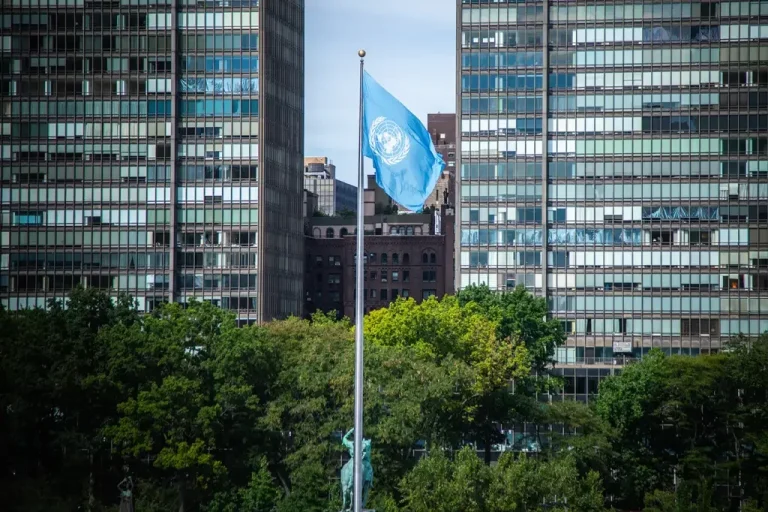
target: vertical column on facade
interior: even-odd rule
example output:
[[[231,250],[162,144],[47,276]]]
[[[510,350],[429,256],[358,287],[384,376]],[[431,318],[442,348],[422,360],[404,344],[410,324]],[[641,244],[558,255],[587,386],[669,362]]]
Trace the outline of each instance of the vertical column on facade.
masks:
[[[548,118],[549,77],[549,0],[544,0],[543,5],[542,51],[543,55],[542,62],[543,69],[542,86],[542,128],[541,139],[542,147],[541,178],[542,182],[541,189],[541,210],[542,254],[541,258],[542,280],[542,295],[545,299],[548,294],[548,215],[547,207],[548,203]]]
[[[173,302],[176,297],[178,264],[177,259],[177,239],[178,235],[177,214],[177,161],[178,151],[177,147],[178,129],[178,110],[179,104],[178,81],[178,41],[179,37],[178,24],[178,0],[171,0],[171,82],[170,86],[171,92],[171,138],[170,151],[171,155],[170,166],[170,192],[169,196],[170,204],[169,234],[170,238],[169,251],[169,301]]]
[[[461,136],[462,116],[462,98],[463,94],[461,77],[462,35],[462,1],[456,1],[456,49],[456,71],[455,75],[456,99],[456,111],[455,136],[456,146],[455,151],[456,157],[454,187],[454,248],[454,290],[459,291],[461,287],[462,268],[461,263],[461,234],[462,230],[461,219],[462,197],[461,192],[462,170],[462,161],[463,157]]]
[[[259,104],[258,129],[258,156],[257,169],[258,201],[257,205],[258,213],[256,229],[257,243],[257,282],[256,294],[257,306],[256,310],[257,322],[261,323],[265,317],[266,309],[264,298],[266,294],[265,275],[264,270],[266,238],[264,223],[266,211],[265,174],[266,166],[264,165],[266,152],[265,141],[266,137],[265,110],[266,112],[265,92],[267,85],[266,77],[269,70],[265,60],[267,36],[265,13],[267,0],[262,0],[258,8],[259,24],[258,33],[259,79],[258,100]]]

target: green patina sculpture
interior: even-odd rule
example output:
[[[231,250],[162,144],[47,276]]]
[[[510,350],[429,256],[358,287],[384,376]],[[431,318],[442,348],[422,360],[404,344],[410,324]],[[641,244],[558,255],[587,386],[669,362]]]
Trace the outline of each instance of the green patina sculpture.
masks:
[[[120,493],[120,499],[119,512],[134,512],[133,499],[133,489],[134,485],[131,476],[127,476],[117,486]],[[127,466],[123,469],[127,472]]]
[[[341,471],[341,475],[343,506],[342,512],[352,511],[354,506],[353,496],[354,486],[354,443],[350,438],[354,432],[354,427],[347,432],[342,441],[343,445],[347,448],[351,458],[343,467]],[[363,466],[363,489],[362,502],[364,508],[373,482],[373,470],[370,461],[371,443],[370,439],[363,439],[363,446],[362,462]]]

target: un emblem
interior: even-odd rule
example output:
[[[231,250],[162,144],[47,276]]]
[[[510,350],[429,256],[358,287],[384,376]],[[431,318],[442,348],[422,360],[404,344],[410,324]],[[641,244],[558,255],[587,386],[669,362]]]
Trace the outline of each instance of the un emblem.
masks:
[[[406,158],[410,149],[410,139],[403,129],[395,122],[384,117],[378,117],[373,122],[369,131],[369,145],[372,151],[382,159],[387,165],[391,166],[400,162]]]

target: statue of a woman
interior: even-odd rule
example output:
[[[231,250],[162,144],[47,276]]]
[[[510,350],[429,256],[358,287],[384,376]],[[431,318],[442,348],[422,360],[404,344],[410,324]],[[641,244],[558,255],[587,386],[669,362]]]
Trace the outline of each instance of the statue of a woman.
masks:
[[[134,512],[133,503],[133,489],[134,485],[131,476],[129,474],[119,483],[117,487],[120,492],[120,501],[119,512]],[[127,467],[123,469],[127,472]]]

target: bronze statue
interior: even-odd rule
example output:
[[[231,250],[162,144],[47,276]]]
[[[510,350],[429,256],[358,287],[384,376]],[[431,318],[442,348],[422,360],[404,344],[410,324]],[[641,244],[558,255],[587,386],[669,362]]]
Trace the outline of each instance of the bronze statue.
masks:
[[[341,471],[341,476],[343,505],[342,512],[352,511],[354,507],[353,495],[354,487],[354,443],[350,440],[350,436],[354,433],[354,427],[347,432],[342,441],[343,445],[347,448],[351,459],[344,465]],[[370,439],[363,439],[363,446],[362,462],[363,466],[363,486],[362,505],[365,507],[373,481],[373,470],[370,461],[371,442]]]
[[[134,485],[131,476],[128,475],[119,483],[117,487],[120,492],[120,501],[119,512],[134,512],[133,501],[133,491]],[[127,474],[127,467],[124,468]]]

